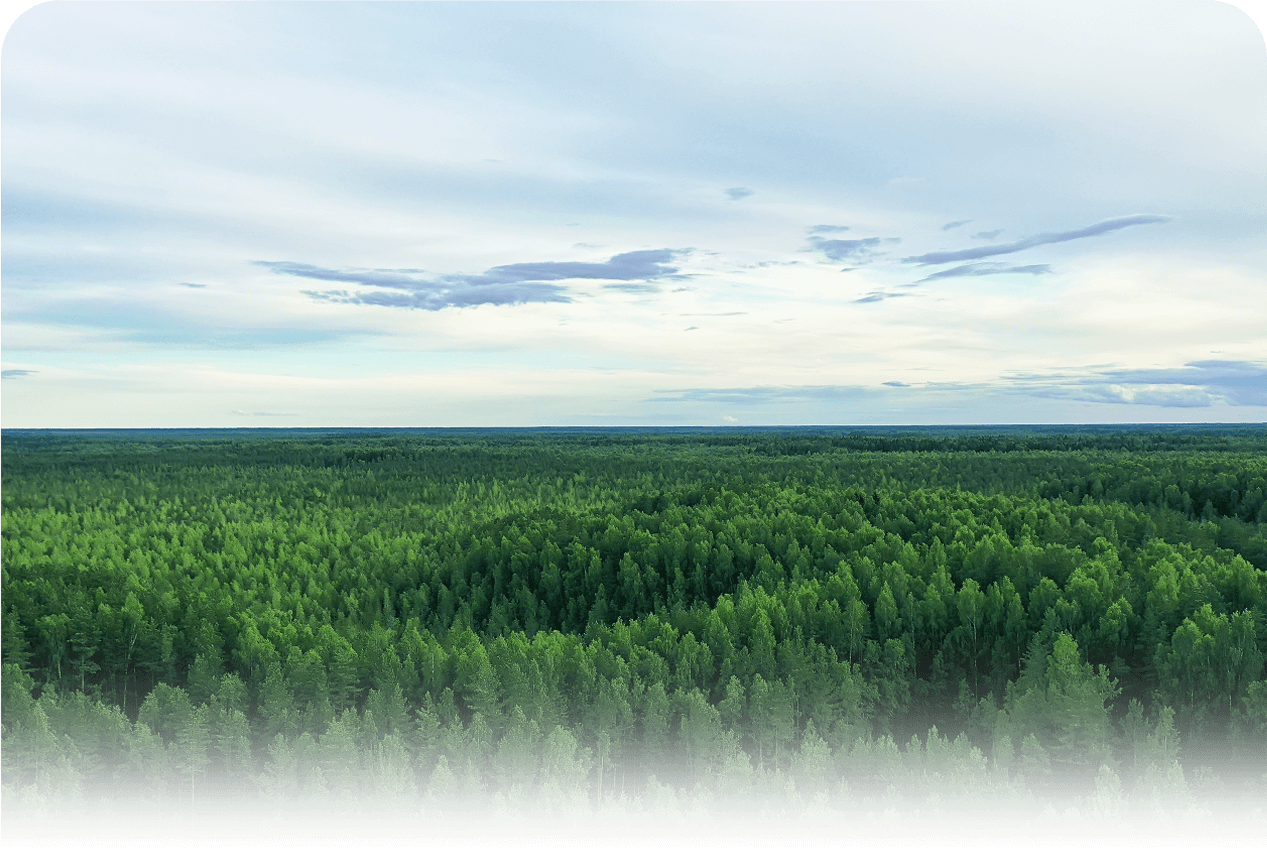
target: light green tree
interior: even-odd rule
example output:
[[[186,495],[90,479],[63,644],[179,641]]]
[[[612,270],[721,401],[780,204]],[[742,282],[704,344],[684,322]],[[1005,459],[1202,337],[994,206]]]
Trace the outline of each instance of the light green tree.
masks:
[[[427,797],[431,798],[433,802],[449,801],[457,790],[457,779],[449,768],[449,757],[442,754],[436,762],[436,769],[431,774],[431,782],[427,784]]]
[[[493,769],[497,774],[499,788],[508,789],[515,785],[522,789],[535,789],[541,732],[537,730],[537,721],[526,718],[519,706],[514,706],[506,731],[497,747],[497,753],[493,757]]]
[[[256,779],[256,783],[262,792],[271,798],[284,798],[294,794],[296,780],[294,748],[282,733],[278,731],[269,745],[269,759],[263,768],[265,773]]]
[[[399,803],[416,791],[411,758],[400,737],[394,734],[389,734],[375,745],[369,756],[369,777],[371,789],[380,800],[391,803]]]
[[[181,726],[179,735],[176,740],[176,762],[182,775],[189,778],[189,804],[193,807],[194,799],[194,779],[206,769],[210,759],[206,750],[212,739],[210,728],[210,712],[208,707],[204,704],[189,712]]]
[[[811,720],[801,740],[801,751],[792,758],[792,778],[796,781],[797,787],[809,798],[826,791],[836,776],[836,769],[831,757],[831,749],[818,733]]]
[[[345,799],[355,797],[360,785],[360,755],[356,745],[356,732],[352,725],[357,721],[350,708],[343,710],[343,716],[332,722],[325,734],[321,736],[322,758],[322,767],[333,793]]]

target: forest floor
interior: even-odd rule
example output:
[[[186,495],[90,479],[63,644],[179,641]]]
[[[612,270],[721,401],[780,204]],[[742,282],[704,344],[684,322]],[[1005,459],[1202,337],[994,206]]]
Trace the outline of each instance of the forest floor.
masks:
[[[861,842],[930,839],[961,840],[1027,837],[1110,839],[1192,837],[1267,840],[1267,825],[1262,816],[1263,801],[1241,798],[1209,801],[1214,823],[1185,827],[1177,817],[1170,828],[1154,825],[1150,809],[1135,804],[1115,826],[1096,823],[1041,825],[1038,818],[1045,801],[944,807],[939,820],[898,802],[899,823],[878,822],[887,806],[844,806],[847,822],[845,826],[810,825],[792,818],[761,820],[759,807],[713,806],[711,822],[695,825],[659,822],[652,825],[589,822],[569,825],[530,814],[518,827],[494,824],[487,808],[446,807],[444,823],[410,821],[401,807],[266,807],[260,803],[200,801],[195,807],[144,803],[86,804],[81,813],[61,812],[45,821],[26,819],[18,807],[4,808],[4,840],[157,839],[161,837],[239,840],[266,839],[302,841],[306,839],[455,840],[588,840],[715,839],[720,840]],[[1054,800],[1053,807],[1062,814],[1075,802]],[[1168,807],[1173,818],[1182,815],[1182,808]]]

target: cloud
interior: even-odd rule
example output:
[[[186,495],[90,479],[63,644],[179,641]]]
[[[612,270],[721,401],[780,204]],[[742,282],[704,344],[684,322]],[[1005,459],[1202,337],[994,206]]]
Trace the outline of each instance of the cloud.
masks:
[[[1004,229],[995,229],[990,231],[984,231],[973,234],[972,238],[976,239],[993,240],[1002,233],[1003,233]]]
[[[851,302],[856,303],[868,303],[879,302],[890,298],[910,296],[910,292],[885,291],[878,290],[869,293]]]
[[[981,262],[966,264],[936,272],[911,284],[917,284],[945,279],[982,275],[1010,274],[1011,273],[1036,275],[1047,274],[1051,272],[1051,268],[1049,264],[1009,265],[998,262]]]
[[[36,374],[33,370],[21,369],[10,369],[6,370],[0,371],[0,379],[10,379],[30,376]]]
[[[830,239],[817,236],[810,236],[809,241],[812,247],[822,252],[829,260],[838,261],[866,256],[874,247],[881,245],[882,240],[878,237],[874,237],[854,240]]]
[[[198,288],[202,288],[207,287],[205,283],[182,282],[178,284],[184,287]]]
[[[747,404],[814,401],[838,401],[859,398],[866,395],[867,389],[861,386],[827,385],[796,385],[792,386],[769,386],[740,388],[690,389],[671,391],[659,391],[657,395],[647,400],[654,402],[713,402]]]
[[[528,280],[550,281],[575,278],[628,280],[649,279],[676,273],[678,268],[666,266],[679,251],[670,249],[631,251],[615,255],[604,263],[572,262],[547,262],[503,265],[489,269],[482,277],[463,277],[488,283],[507,283]]]
[[[755,194],[753,190],[743,187],[732,187],[725,190],[725,194],[732,200],[738,201],[743,198],[751,196]]]
[[[887,381],[885,382],[881,382],[883,387],[884,386],[903,388],[906,388],[912,385],[897,381]]]
[[[653,282],[629,282],[625,283],[617,283],[607,284],[603,286],[606,289],[635,293],[658,292],[662,290],[660,286]]]
[[[904,263],[929,264],[939,264],[985,258],[1029,249],[1037,246],[1059,243],[1096,236],[1138,225],[1168,222],[1173,217],[1157,215],[1140,214],[1113,218],[1082,228],[1064,232],[1039,234],[1006,244],[976,247],[956,251],[934,252],[902,259]]]
[[[941,230],[946,231],[954,229],[970,223],[972,219],[955,221],[944,224],[941,228]]]
[[[536,302],[571,302],[566,289],[554,282],[569,279],[602,279],[628,283],[674,277],[679,270],[669,264],[676,256],[689,250],[641,250],[614,255],[605,262],[542,262],[501,265],[488,269],[482,274],[451,274],[428,277],[415,269],[334,269],[287,261],[260,261],[252,262],[278,273],[316,280],[358,285],[389,290],[352,292],[344,290],[304,291],[310,297],[331,302],[436,310],[448,307],[466,307],[486,304],[503,305]],[[646,290],[645,286],[619,285],[622,290]]]
[[[851,230],[849,226],[821,224],[819,225],[811,226],[809,230],[809,234],[815,234],[839,232],[845,232]]]
[[[1204,407],[1219,402],[1237,406],[1267,406],[1267,364],[1244,361],[1204,360],[1189,363],[1180,368],[1145,370],[1099,370],[1081,375],[1059,375],[1037,376],[1016,380],[1016,386],[1031,395],[1081,401],[1157,405],[1172,407]]]

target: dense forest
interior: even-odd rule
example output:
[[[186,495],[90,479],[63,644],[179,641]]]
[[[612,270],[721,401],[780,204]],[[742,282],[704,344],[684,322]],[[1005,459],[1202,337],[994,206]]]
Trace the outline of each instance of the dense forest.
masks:
[[[877,788],[916,796],[923,782],[1038,800],[1060,788],[1094,801],[1175,802],[1215,793],[1262,801],[1267,792],[1267,428],[1212,427],[913,429],[182,432],[3,433],[3,792],[8,805],[133,794],[189,799],[226,794],[245,800],[410,796],[436,803],[465,793],[589,805],[656,795],[835,796]]]

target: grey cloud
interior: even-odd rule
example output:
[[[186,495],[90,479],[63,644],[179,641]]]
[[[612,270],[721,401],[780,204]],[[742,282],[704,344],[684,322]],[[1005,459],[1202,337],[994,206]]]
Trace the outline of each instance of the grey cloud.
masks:
[[[10,369],[6,370],[0,371],[0,379],[7,379],[27,377],[36,373],[32,370],[20,369]]]
[[[954,221],[947,223],[942,226],[941,230],[946,231],[954,229],[970,223],[972,220],[964,220]]]
[[[275,272],[317,280],[391,290],[350,293],[346,290],[304,291],[308,296],[331,302],[436,310],[448,307],[466,307],[486,304],[505,305],[535,302],[571,302],[565,288],[553,283],[565,279],[604,279],[630,283],[635,281],[674,277],[679,269],[669,265],[675,256],[688,250],[642,250],[614,255],[607,262],[544,262],[503,265],[491,268],[482,274],[446,274],[428,278],[416,275],[425,271],[393,269],[352,270],[324,268],[296,262],[274,261],[253,261]],[[619,285],[624,290],[630,290],[630,285]]]
[[[990,231],[984,231],[973,234],[972,238],[976,239],[993,240],[1002,233],[1003,233],[1004,229],[995,229]]]
[[[670,249],[642,250],[614,255],[606,263],[564,262],[551,262],[504,265],[488,269],[482,277],[463,277],[475,284],[505,283],[532,280],[550,281],[575,278],[628,280],[649,279],[676,273],[678,268],[666,266],[679,251]]]
[[[1168,222],[1172,217],[1157,215],[1139,214],[1108,219],[1083,228],[1062,232],[1039,234],[1010,243],[977,247],[956,251],[934,252],[902,259],[904,263],[929,264],[940,264],[978,259],[1025,250],[1038,246],[1059,243],[1096,236],[1138,225]]]
[[[1137,404],[1167,407],[1207,407],[1215,401],[1207,391],[1193,387],[1176,387],[1128,388],[1117,385],[1073,385],[1069,386],[1049,386],[1025,389],[1028,394],[1042,398],[1059,399],[1086,402],[1114,404]]]
[[[844,232],[851,230],[849,226],[820,224],[820,225],[810,226],[809,233],[814,234]]]
[[[753,190],[743,187],[732,187],[725,190],[725,194],[732,200],[736,201],[755,194]]]
[[[1094,371],[1080,375],[1044,376],[1041,381],[1033,378],[1015,379],[1018,388],[1040,397],[1071,399],[1083,401],[1144,404],[1174,407],[1205,407],[1217,401],[1239,406],[1267,406],[1267,364],[1245,361],[1204,360],[1191,362],[1178,369]]]
[[[910,296],[910,292],[882,291],[877,290],[869,293],[851,302],[854,303],[868,303],[879,302],[890,298]]]
[[[885,382],[881,382],[883,386],[895,387],[902,388],[906,388],[912,385],[898,381],[887,381]]]
[[[817,236],[811,236],[809,240],[812,247],[820,251],[830,260],[839,261],[864,255],[882,242],[881,238],[875,237],[855,240],[829,239]]]
[[[184,287],[198,288],[202,288],[207,287],[205,283],[182,282],[178,284]]]
[[[689,389],[677,391],[662,391],[647,401],[662,402],[712,402],[750,404],[778,402],[855,399],[866,395],[866,388],[859,386],[821,385],[802,385],[798,386],[779,386],[707,389]]]
[[[997,262],[982,262],[966,264],[936,272],[919,280],[915,284],[945,279],[982,275],[1007,274],[1011,273],[1036,275],[1047,274],[1051,272],[1051,266],[1046,264],[1018,265],[1013,266]]]
[[[547,283],[512,283],[487,286],[444,287],[436,290],[424,289],[407,292],[390,292],[382,291],[349,293],[338,291],[323,292],[307,291],[302,292],[315,299],[343,303],[436,311],[450,307],[469,307],[481,305],[511,305],[535,302],[551,302],[568,303],[572,301],[563,287]]]

